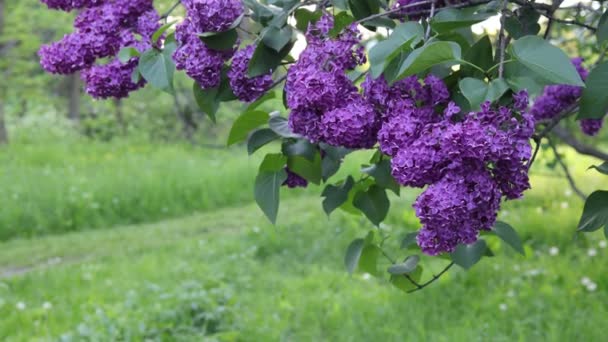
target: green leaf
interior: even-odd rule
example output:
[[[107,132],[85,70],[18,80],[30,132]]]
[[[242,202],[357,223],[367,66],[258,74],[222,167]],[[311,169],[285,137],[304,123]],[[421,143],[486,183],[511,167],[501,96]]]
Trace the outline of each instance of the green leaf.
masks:
[[[254,195],[256,202],[270,221],[275,225],[279,206],[279,202],[280,188],[287,178],[286,170],[282,169],[278,171],[262,171],[256,176]]]
[[[255,111],[247,111],[240,115],[234,122],[228,137],[227,145],[229,146],[238,142],[242,141],[246,139],[250,131],[260,126],[265,124],[268,120],[268,115],[266,112],[254,110]]]
[[[247,144],[248,154],[251,155],[260,148],[271,142],[280,138],[275,132],[268,128],[263,128],[255,131],[251,134],[248,140]]]
[[[478,262],[485,254],[487,250],[487,245],[485,240],[480,239],[474,243],[469,245],[465,245],[461,244],[456,249],[451,255],[452,260],[456,264],[466,269],[470,268]]]
[[[235,28],[227,31],[221,32],[210,32],[199,34],[199,37],[202,42],[210,48],[216,50],[224,51],[233,49],[238,39],[238,34]]]
[[[329,216],[332,212],[343,204],[348,200],[348,195],[354,184],[353,176],[349,176],[342,184],[338,185],[327,185],[322,194],[322,197],[325,197],[322,203],[325,213]]]
[[[509,86],[504,79],[494,79],[489,83],[488,88],[486,95],[485,100],[486,101],[494,102],[498,100],[509,90]]]
[[[280,64],[283,59],[288,56],[294,44],[294,41],[290,41],[282,50],[278,52],[273,49],[262,42],[258,43],[255,51],[248,65],[248,77],[254,77],[263,75],[275,70]]]
[[[265,94],[261,97],[259,98],[248,106],[247,109],[249,111],[253,110],[257,108],[266,102],[266,101],[274,99],[278,96],[277,95],[275,91],[273,91]]]
[[[278,152],[273,154],[267,154],[264,159],[260,165],[259,170],[260,172],[265,171],[272,172],[282,170],[285,166],[287,162],[287,158]]]
[[[328,35],[332,38],[336,37],[341,33],[344,28],[351,24],[356,20],[346,12],[339,12],[334,18],[334,25],[332,29],[330,30]]]
[[[140,73],[148,83],[149,83],[154,87],[167,92],[173,94],[174,90],[173,85],[173,78],[175,70],[175,66],[171,57],[172,49],[165,48],[165,50],[161,51],[154,49],[149,50],[143,53],[139,60],[139,64],[138,68]]]
[[[470,104],[472,109],[476,110],[479,109],[481,104],[486,101],[494,102],[500,98],[509,88],[508,84],[502,79],[495,79],[489,84],[487,84],[481,80],[473,78],[465,78],[460,80],[459,85],[462,94],[466,97]]]
[[[263,35],[262,41],[265,45],[280,53],[283,48],[291,41],[293,34],[293,29],[289,26],[285,26],[281,28],[274,26],[269,26],[265,31]]]
[[[378,226],[385,218],[388,212],[390,206],[390,202],[387,196],[385,189],[376,185],[372,185],[365,191],[361,191],[356,194],[353,201],[353,205],[363,213],[374,225]]]
[[[435,65],[451,61],[461,60],[461,48],[456,42],[436,41],[414,50],[400,65],[397,80],[425,71]]]
[[[517,40],[510,46],[510,50],[513,57],[522,64],[537,74],[556,84],[564,84],[584,87],[585,85],[581,79],[576,69],[568,57],[562,50],[543,39],[537,36],[526,36]]]
[[[410,51],[412,47],[422,40],[424,33],[423,27],[419,23],[411,22],[407,22],[397,26],[391,35],[386,40],[378,42],[369,52],[370,66],[372,76],[377,79],[384,70],[386,65],[393,59],[398,56],[400,51]]]
[[[289,156],[301,156],[305,157],[308,161],[314,161],[315,157],[318,153],[318,147],[305,139],[298,139],[294,141],[287,141],[283,143],[282,147],[282,151],[284,155]]]
[[[269,124],[270,128],[276,133],[280,136],[286,138],[301,138],[301,136],[297,134],[293,133],[289,127],[288,121],[286,118],[276,115],[270,117]]]
[[[523,245],[519,236],[515,230],[508,224],[504,222],[498,221],[491,230],[506,243],[519,253],[525,256],[525,251]]]
[[[587,198],[578,227],[578,231],[587,232],[593,232],[607,225],[608,223],[608,191],[602,191],[600,190],[593,193]]]
[[[377,14],[379,11],[379,4],[377,0],[348,0],[349,7],[353,15],[357,20],[362,19],[368,17],[373,14]]]
[[[464,60],[479,67],[484,70],[489,70],[494,64],[493,48],[489,36],[485,35],[474,44],[471,47],[464,55]],[[476,76],[479,78],[485,76],[479,71],[465,64],[461,66],[462,74]]]
[[[583,91],[580,103],[580,109],[577,119],[600,119],[604,117],[608,111],[608,62],[604,62],[593,69],[589,74],[586,80],[587,86]]]
[[[310,182],[319,185],[322,177],[321,158],[320,154],[317,152],[313,161],[308,160],[306,157],[302,156],[295,155],[289,157],[287,163],[290,170]]]
[[[545,86],[552,83],[548,81],[520,63],[515,61],[505,64],[505,80],[513,91],[516,92],[523,90],[527,90],[531,96],[540,95],[542,92]]]
[[[140,55],[139,51],[136,49],[132,47],[125,47],[120,50],[118,54],[118,57],[121,63],[126,63],[130,61],[132,57],[139,57]]]
[[[324,144],[321,144],[321,148],[326,153],[322,161],[322,176],[324,181],[326,181],[338,171],[343,159],[347,154],[351,152],[350,150],[342,147],[336,147]]]
[[[390,279],[390,283],[397,288],[402,291],[406,293],[416,289],[416,285],[415,285],[403,275],[391,275]],[[414,271],[409,274],[409,278],[416,282],[420,282],[421,277],[423,272],[422,266],[418,265]]]
[[[371,176],[375,179],[377,185],[392,191],[398,196],[400,192],[400,187],[393,177],[391,171],[391,164],[389,160],[383,160],[376,164],[366,167],[361,170],[362,172]]]
[[[469,102],[469,103],[474,110],[479,108],[481,104],[485,99],[487,92],[487,85],[484,81],[474,78],[469,77],[460,80],[459,84],[459,88],[464,96]]]
[[[417,244],[417,238],[418,232],[410,232],[412,233],[408,233],[402,241],[400,248],[402,249],[406,249],[409,248],[409,247]]]
[[[353,274],[357,268],[364,247],[366,243],[364,239],[359,238],[352,241],[347,248],[344,261],[345,266],[349,274]]]
[[[314,24],[320,19],[322,15],[322,11],[316,11],[312,12],[307,9],[299,8],[294,13],[296,21],[296,28],[302,32],[306,32],[310,24]]]
[[[379,276],[378,268],[377,266],[378,262],[378,258],[381,252],[378,246],[374,245],[375,244],[366,243],[361,253],[359,260],[358,267],[358,271],[365,273],[368,273],[374,276]]]
[[[483,6],[478,8],[473,8],[457,9],[449,8],[441,10],[431,19],[431,26],[435,32],[441,33],[455,30],[456,29],[464,27],[468,27],[485,20],[497,14],[496,11],[484,11]]]
[[[600,46],[604,44],[608,39],[608,10],[606,10],[601,17],[599,21],[598,28],[596,32],[597,39],[598,43]]]
[[[588,169],[595,169],[599,172],[605,175],[608,175],[608,162],[605,162],[598,166],[593,165]]]
[[[538,22],[540,15],[532,6],[527,6],[523,7],[520,7],[517,12],[517,16],[507,16],[505,20],[505,27],[510,36],[517,40],[527,35],[532,35],[534,36],[538,34],[541,28]]]
[[[168,22],[160,27],[159,29],[154,32],[151,38],[151,41],[154,45],[162,36],[172,25],[176,23],[176,21],[170,21],[172,22]]]
[[[388,269],[388,273],[395,275],[402,275],[411,273],[415,270],[419,263],[421,257],[414,255],[406,258],[404,262],[392,265]]]
[[[215,123],[216,119],[215,115],[219,107],[219,101],[217,101],[217,88],[213,88],[204,90],[200,87],[196,81],[195,81],[193,85],[193,91],[196,102],[200,109]]]

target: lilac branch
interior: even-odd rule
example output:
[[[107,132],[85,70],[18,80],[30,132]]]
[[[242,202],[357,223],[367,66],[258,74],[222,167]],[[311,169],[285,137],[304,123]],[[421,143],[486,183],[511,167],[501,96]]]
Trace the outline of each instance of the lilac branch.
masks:
[[[424,283],[420,284],[414,281],[408,276],[406,274],[406,276],[410,282],[416,286],[416,288],[409,291],[408,292],[408,293],[412,293],[423,289],[433,283],[439,279],[448,271],[453,267],[455,263],[453,262],[452,262],[446,266],[443,270],[436,275],[434,275],[431,279]]]
[[[170,14],[181,4],[181,1],[179,0],[177,1],[172,6],[172,7],[163,14],[160,18],[162,20],[163,20],[167,19]]]

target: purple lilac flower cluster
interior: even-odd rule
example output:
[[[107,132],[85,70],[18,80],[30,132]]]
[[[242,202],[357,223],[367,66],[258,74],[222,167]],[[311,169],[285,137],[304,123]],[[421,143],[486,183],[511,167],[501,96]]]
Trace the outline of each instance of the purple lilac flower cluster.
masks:
[[[307,187],[308,185],[308,181],[302,177],[292,171],[287,167],[285,167],[285,171],[287,172],[287,178],[282,185],[289,187],[287,188]]]
[[[401,18],[406,17],[407,19],[416,21],[422,18],[428,17],[430,13],[431,9],[431,3],[421,4],[415,4],[421,2],[421,0],[397,0],[393,6],[394,9],[404,7],[403,10],[398,12],[398,14]],[[437,0],[435,3],[435,8],[439,9],[449,4],[454,5],[464,2],[460,0],[445,1],[441,0]]]
[[[53,9],[66,11],[70,11],[76,9],[88,8],[101,5],[103,3],[108,2],[105,0],[41,0],[42,3],[46,4],[48,8]]]
[[[369,76],[362,85],[366,99],[381,113],[382,126],[378,134],[380,149],[392,158],[392,175],[402,186],[427,187],[413,205],[423,226],[418,236],[418,243],[424,252],[431,255],[453,251],[459,243],[467,244],[476,242],[480,230],[488,230],[494,225],[502,196],[511,199],[519,198],[529,186],[527,164],[531,156],[530,138],[534,131],[534,118],[527,113],[528,97],[526,92],[515,94],[513,108],[503,107],[493,108],[489,102],[483,104],[480,111],[463,114],[457,105],[449,101],[450,95],[443,81],[430,74],[421,82],[414,75],[389,86],[383,78],[373,79]]]
[[[224,63],[234,55],[234,50],[219,51],[210,48],[200,40],[198,34],[210,32],[224,32],[245,12],[241,0],[181,0],[187,11],[187,18],[177,26],[175,35],[178,47],[173,56],[177,70],[185,70],[186,74],[196,81],[203,89],[212,88],[218,86],[221,80],[221,74]]]
[[[242,101],[247,102],[254,101],[266,92],[273,85],[272,72],[266,74],[251,78],[247,75],[249,63],[254,53],[255,48],[252,44],[236,52],[233,58],[230,69],[227,75],[229,79],[231,88],[236,97]]]
[[[333,26],[333,16],[325,14],[316,24],[309,27],[306,34],[308,44],[298,60],[289,70],[285,88],[287,104],[290,109],[289,125],[294,132],[302,135],[314,142],[324,142],[331,145],[352,148],[371,148],[375,143],[379,122],[375,108],[359,94],[357,88],[345,73],[366,61],[364,47],[360,45],[360,37],[355,25],[348,27],[336,38],[328,38],[328,32]]]
[[[563,111],[575,104],[581,96],[583,91],[581,87],[566,85],[553,85],[545,87],[542,95],[536,98],[531,111],[536,120],[542,121],[551,119],[558,115]],[[603,118],[601,119],[585,119],[580,121],[580,126],[583,133],[590,136],[598,134],[603,125]],[[584,67],[582,58],[575,58],[571,61],[576,68],[582,80],[586,80],[589,74],[588,70]]]
[[[95,98],[124,98],[131,92],[143,86],[145,82],[141,80],[134,82],[132,76],[138,64],[138,58],[134,57],[124,64],[115,56],[122,47],[133,47],[141,53],[151,47],[150,37],[159,27],[159,15],[153,8],[151,0],[82,1],[44,1],[51,8],[64,10],[83,9],[76,18],[74,24],[76,31],[65,36],[62,40],[41,47],[39,52],[42,67],[49,72],[59,74],[70,74],[77,71],[82,71],[82,78],[85,83],[85,91]],[[113,57],[111,61],[106,64],[95,65],[97,58]],[[143,37],[140,42],[135,37],[135,33]]]

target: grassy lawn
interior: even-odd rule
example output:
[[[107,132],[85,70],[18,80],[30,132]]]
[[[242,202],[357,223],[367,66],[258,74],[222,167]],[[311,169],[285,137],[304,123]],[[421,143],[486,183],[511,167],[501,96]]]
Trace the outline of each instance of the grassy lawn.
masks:
[[[608,256],[600,235],[573,237],[582,201],[569,194],[565,184],[550,177],[536,177],[535,188],[524,201],[508,203],[501,218],[515,226],[526,241],[527,257],[518,256],[495,240],[489,240],[497,256],[483,261],[468,272],[455,268],[437,283],[414,295],[406,295],[383,280],[359,273],[350,278],[343,269],[342,259],[345,248],[353,238],[363,236],[372,227],[358,217],[338,212],[328,221],[322,212],[318,199],[306,196],[283,201],[278,227],[270,226],[254,205],[219,210],[153,224],[71,233],[28,240],[14,240],[0,244],[0,339],[8,341],[54,340],[60,338],[67,341],[153,340],[288,341],[420,341],[603,340],[601,325],[608,313],[608,275],[602,271]],[[395,235],[389,246],[390,253],[402,257],[408,254],[396,247],[405,231],[417,228],[409,207],[415,194],[408,193],[393,206],[390,218],[382,229]],[[424,280],[443,267],[444,261],[425,259]],[[585,276],[597,285],[597,289],[583,285]]]

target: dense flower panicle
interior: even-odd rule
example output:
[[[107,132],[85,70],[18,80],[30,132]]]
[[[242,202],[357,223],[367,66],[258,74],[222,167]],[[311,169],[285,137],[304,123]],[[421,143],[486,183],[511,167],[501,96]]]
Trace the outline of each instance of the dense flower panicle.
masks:
[[[76,32],[65,36],[62,40],[47,45],[43,45],[39,51],[42,67],[48,72],[60,74],[68,74],[88,68],[93,65],[96,59],[115,56],[124,44],[125,31],[129,32],[136,29],[137,20],[145,11],[153,11],[152,0],[117,0],[113,1],[77,1],[65,2],[53,2],[52,7],[66,10],[76,8],[85,8],[77,15],[74,25]],[[147,24],[149,28],[159,23],[155,22]],[[145,32],[139,32],[145,36]]]
[[[226,31],[244,12],[244,7],[242,1],[238,0],[181,0],[187,11],[187,14],[195,28],[197,33],[216,32]]]
[[[374,105],[384,119],[388,119],[398,113],[402,110],[411,109],[416,106],[416,101],[421,100],[421,96],[423,92],[423,88],[416,76],[411,76],[396,82],[391,86],[389,86],[383,75],[375,79],[369,74],[362,84],[364,97]]]
[[[229,79],[231,87],[234,93],[241,101],[248,102],[254,101],[270,89],[273,83],[272,76],[272,71],[266,74],[251,78],[247,75],[249,63],[253,55],[255,48],[252,44],[237,52],[236,52],[232,60],[231,66],[227,75]]]
[[[582,119],[584,120],[580,120],[579,125],[580,123],[581,130],[584,134],[590,136],[594,136],[598,134],[603,126],[603,123],[604,119]]]
[[[85,84],[85,91],[94,98],[102,99],[111,98],[123,98],[128,97],[129,93],[142,87],[146,84],[142,78],[136,83],[132,81],[132,76],[138,64],[138,59],[135,58],[124,64],[120,60],[116,59],[109,63],[104,65],[97,65],[83,71],[81,77]]]
[[[64,36],[61,40],[41,47],[39,51],[40,61],[43,69],[50,73],[59,74],[69,74],[85,68],[93,64],[99,55],[94,52],[96,52],[94,46],[98,46],[93,36],[92,40],[90,36],[76,33],[72,33]],[[117,44],[101,55],[109,56],[117,52],[118,44]]]
[[[348,104],[343,107],[337,108],[328,112],[324,113],[321,119],[321,135],[326,143],[335,146],[342,146],[348,148],[369,148],[373,147],[376,141],[377,124],[376,115],[372,106],[367,103],[359,96],[350,100]]]
[[[177,70],[183,70],[204,89],[211,88],[218,86],[221,80],[221,72],[225,61],[232,55],[233,51],[219,51],[208,48],[198,37],[194,27],[189,19],[187,19],[176,27],[176,40],[178,43],[178,49],[174,52],[173,57]]]
[[[544,120],[551,119],[562,112],[564,110],[576,103],[582,94],[582,88],[580,87],[567,85],[553,85],[545,87],[542,95],[536,98],[531,110],[536,120]],[[576,58],[571,61],[578,71],[581,78],[585,80],[589,72],[582,65],[582,59]]]
[[[135,28],[135,32],[146,38],[150,39],[153,35],[160,27],[160,16],[156,10],[150,10],[145,12],[138,18],[137,23]]]
[[[46,4],[48,8],[53,9],[66,11],[70,11],[75,9],[79,9],[92,7],[100,5],[106,2],[108,0],[41,0],[42,3]]]
[[[535,121],[532,115],[526,112],[528,105],[528,97],[525,91],[514,95],[512,108],[502,106],[497,108],[492,107],[490,102],[483,103],[479,111],[462,114],[459,107],[449,100],[449,94],[442,81],[433,77],[427,77],[422,86],[414,93],[408,90],[409,99],[416,98],[415,107],[409,103],[407,107],[387,109],[391,114],[387,116],[377,136],[381,150],[392,157],[391,166],[392,175],[400,185],[415,187],[428,187],[420,196],[414,206],[423,226],[418,236],[419,245],[425,253],[435,255],[444,252],[451,252],[460,243],[468,244],[476,241],[480,230],[489,229],[494,223],[502,196],[511,199],[519,198],[529,187],[527,163],[531,156],[531,147],[529,141],[534,132]],[[391,86],[373,90],[369,79],[364,94],[373,101],[384,101],[389,104],[402,101],[393,99]],[[438,104],[443,110],[443,116],[435,111]]]
[[[307,108],[318,110],[324,112],[343,105],[350,95],[357,92],[357,89],[344,73],[319,70],[317,65],[312,64],[308,65],[295,65],[290,68],[285,88],[288,107],[292,109]]]
[[[379,128],[376,110],[364,100],[351,80],[346,76],[346,72],[365,62],[365,55],[356,26],[347,27],[337,38],[326,37],[333,24],[333,17],[325,13],[316,24],[309,26],[306,36],[308,44],[296,63],[289,70],[285,88],[287,105],[291,110],[289,124],[292,130],[312,141],[353,148],[368,148],[375,144],[377,131]]]
[[[288,120],[288,124],[291,131],[295,133],[303,136],[315,143],[321,141],[322,136],[320,127],[321,125],[321,114],[314,110],[303,108],[300,109],[296,108],[291,111]]]
[[[578,99],[582,96],[583,88],[569,85],[552,85],[545,87],[542,95],[536,99],[531,111],[536,120],[544,120],[551,119],[562,112],[575,104]],[[601,119],[591,119],[581,120],[579,124],[583,133],[592,136],[597,135],[603,126],[603,118]],[[583,81],[588,77],[589,71],[584,67],[582,58],[573,58],[572,62]]]
[[[469,244],[476,241],[480,230],[489,230],[495,223],[501,200],[501,193],[483,164],[472,163],[461,169],[449,173],[439,181],[431,185],[419,196],[414,205],[415,211],[423,226],[417,237],[418,243],[424,253],[435,255],[445,252],[453,252],[458,244]]]
[[[290,188],[305,187],[309,186],[308,185],[308,181],[302,177],[297,174],[293,172],[287,167],[285,167],[285,171],[287,172],[287,179],[284,181],[283,186],[286,186]]]

